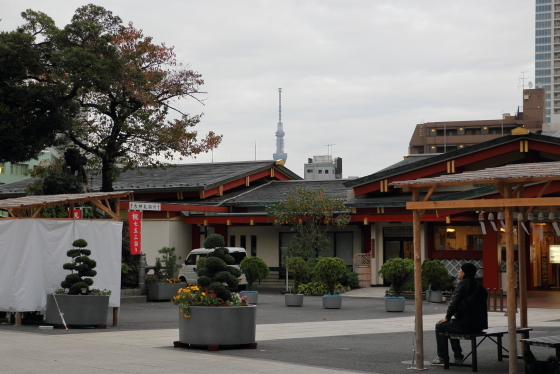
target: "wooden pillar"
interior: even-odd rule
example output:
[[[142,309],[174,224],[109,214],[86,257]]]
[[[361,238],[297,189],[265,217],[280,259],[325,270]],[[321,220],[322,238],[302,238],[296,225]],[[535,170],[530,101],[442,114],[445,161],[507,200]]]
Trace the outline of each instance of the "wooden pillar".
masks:
[[[113,327],[117,327],[118,325],[119,307],[113,307]]]
[[[510,207],[505,208],[506,240],[506,259],[507,281],[507,308],[508,330],[509,367],[509,374],[518,374],[517,344],[516,321],[516,305],[515,282],[514,248],[513,223],[512,207]],[[507,199],[511,197],[511,190],[507,187],[503,198]]]
[[[422,216],[421,211],[415,209],[413,212],[413,228],[414,250],[414,272],[415,294],[415,352],[416,370],[424,370],[423,336],[423,321],[422,298],[421,248],[421,230],[420,225]],[[419,190],[413,190],[412,201],[419,201]]]
[[[22,324],[22,313],[20,312],[15,312],[15,326],[21,326]]]
[[[499,261],[499,251],[502,249],[498,249],[498,232],[494,231],[487,220],[485,222],[487,234],[483,236],[483,251],[482,255],[483,261],[483,270],[484,274],[483,281],[484,288],[497,289],[499,288],[499,281],[501,264]]]
[[[517,229],[518,235],[518,256],[519,286],[520,308],[520,327],[528,327],[527,306],[527,283],[526,270],[527,264],[526,259],[525,232],[521,224],[522,221],[518,221]]]

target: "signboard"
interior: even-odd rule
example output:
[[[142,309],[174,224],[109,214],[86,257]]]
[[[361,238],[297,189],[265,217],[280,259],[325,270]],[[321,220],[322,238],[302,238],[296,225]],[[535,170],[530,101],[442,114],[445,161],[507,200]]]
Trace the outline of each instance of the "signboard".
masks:
[[[82,208],[74,208],[74,217],[71,217],[71,211],[72,210],[68,209],[68,218],[81,219],[82,217]]]
[[[129,210],[141,211],[144,210],[160,211],[161,209],[161,204],[149,203],[133,202],[129,202]]]
[[[136,255],[141,253],[141,238],[142,216],[142,211],[129,211],[128,214],[129,225],[130,239],[130,254]]]
[[[560,245],[551,245],[549,246],[550,262],[552,264],[560,264]]]

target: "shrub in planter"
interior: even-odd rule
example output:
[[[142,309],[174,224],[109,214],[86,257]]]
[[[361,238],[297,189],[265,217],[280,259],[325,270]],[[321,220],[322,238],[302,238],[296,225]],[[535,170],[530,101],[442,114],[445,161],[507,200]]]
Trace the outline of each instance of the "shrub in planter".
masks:
[[[72,295],[85,294],[89,294],[89,287],[94,283],[92,279],[97,273],[94,269],[97,265],[95,260],[91,259],[87,256],[91,255],[91,250],[84,248],[87,246],[87,242],[83,239],[77,239],[72,243],[73,249],[71,249],[67,252],[67,256],[73,259],[73,262],[64,264],[63,268],[67,270],[71,270],[71,274],[67,275],[64,281],[61,282],[61,287],[69,290],[68,293]]]
[[[173,279],[180,268],[181,264],[177,261],[182,257],[175,255],[175,247],[164,247],[160,249],[159,248],[158,253],[163,256],[159,257],[156,257],[155,268],[156,266],[155,274],[156,272],[156,277],[161,279],[161,283],[164,283],[166,279]]]
[[[199,277],[197,280],[198,285],[203,289],[207,289],[224,301],[230,301],[232,297],[231,291],[226,288],[225,283],[228,288],[236,290],[238,283],[238,279],[241,275],[241,271],[237,268],[232,266],[235,262],[234,258],[229,254],[229,249],[222,247],[218,247],[212,252],[208,254],[202,266],[197,266],[197,274]],[[206,239],[204,244],[205,248],[215,248],[214,245],[219,244],[224,244],[223,237],[217,234],[213,234]]]
[[[317,263],[314,270],[315,275],[321,282],[325,284],[330,295],[335,295],[336,284],[339,282],[346,271],[346,265],[342,259],[334,257],[327,257],[325,258],[321,258]]]
[[[302,292],[298,291],[301,284],[305,284],[310,282],[312,277],[312,265],[307,261],[301,257],[293,257],[288,259],[286,264],[288,272],[292,277],[292,290],[296,292]]]
[[[422,279],[423,289],[427,289],[440,291],[444,291],[448,290],[450,286],[449,277],[449,273],[447,269],[443,263],[437,260],[426,259],[422,265]]]
[[[414,264],[413,260],[409,259],[393,258],[384,263],[381,267],[378,273],[379,275],[391,283],[391,289],[396,293],[394,294],[399,298],[406,284],[412,276],[414,271]]]
[[[254,282],[259,281],[265,278],[269,273],[269,268],[267,264],[260,258],[256,256],[252,256],[250,257],[246,257],[240,262],[240,266],[241,272],[245,275],[247,282],[247,289],[251,290]]]

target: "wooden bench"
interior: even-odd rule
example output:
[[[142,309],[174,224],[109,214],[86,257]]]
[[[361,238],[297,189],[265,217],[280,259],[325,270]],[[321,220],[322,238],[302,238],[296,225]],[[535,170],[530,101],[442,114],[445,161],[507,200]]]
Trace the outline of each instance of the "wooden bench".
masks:
[[[529,345],[541,346],[545,347],[554,348],[556,357],[560,357],[560,335],[555,336],[551,336],[535,338],[531,338],[527,337],[519,340],[527,345],[526,349],[530,349]]]
[[[448,370],[450,366],[471,367],[473,372],[477,372],[478,368],[478,364],[477,347],[487,338],[497,344],[498,361],[503,361],[503,358],[509,358],[509,351],[503,347],[502,340],[503,336],[508,333],[508,327],[492,327],[480,333],[470,334],[463,334],[443,333],[439,335],[444,336],[444,368]],[[449,339],[469,340],[471,343],[471,352],[465,356],[461,363],[451,363],[449,359]],[[522,335],[524,339],[529,338],[529,332],[533,329],[517,327],[516,333]],[[464,361],[472,354],[472,364],[464,364]],[[478,343],[477,342],[477,338],[482,338]],[[522,356],[518,356],[518,358],[523,358]],[[503,354],[505,350],[507,354]]]

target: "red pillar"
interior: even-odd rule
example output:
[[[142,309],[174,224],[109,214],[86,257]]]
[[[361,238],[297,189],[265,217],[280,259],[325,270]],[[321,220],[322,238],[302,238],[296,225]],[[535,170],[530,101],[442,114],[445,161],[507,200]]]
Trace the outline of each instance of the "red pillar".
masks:
[[[191,224],[192,228],[191,232],[192,238],[191,237],[192,249],[194,249],[201,248],[200,241],[200,227],[196,224]]]
[[[372,248],[371,243],[371,234],[372,226],[368,225],[364,225],[362,229],[363,244],[362,253],[369,253]]]
[[[489,222],[485,222],[487,233],[483,239],[483,284],[485,288],[499,288],[500,266],[498,252],[498,232],[494,231]]]

